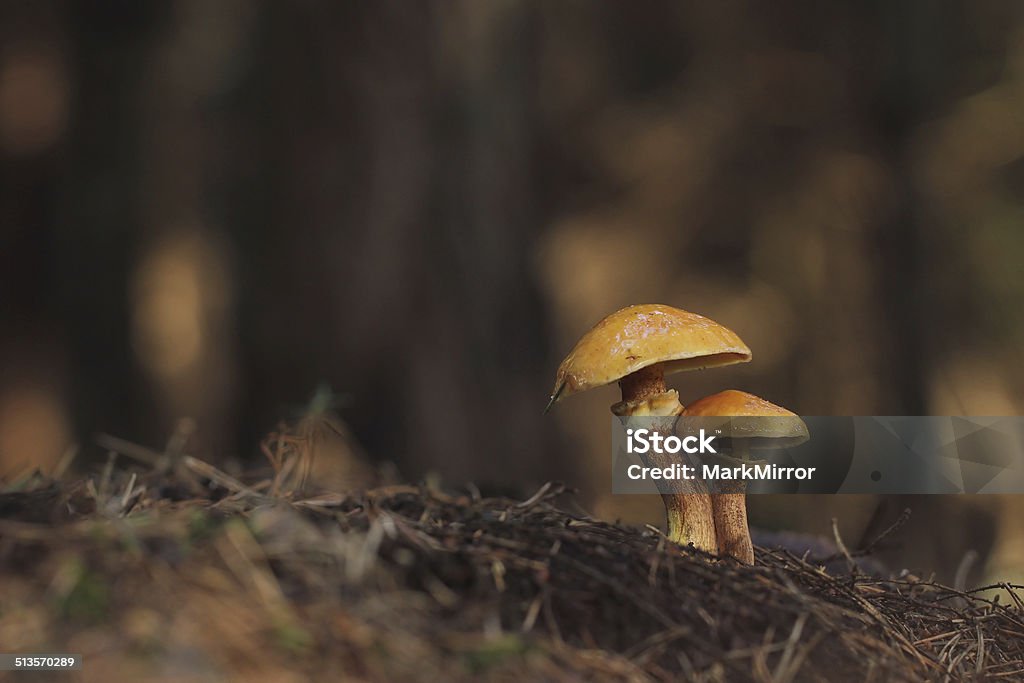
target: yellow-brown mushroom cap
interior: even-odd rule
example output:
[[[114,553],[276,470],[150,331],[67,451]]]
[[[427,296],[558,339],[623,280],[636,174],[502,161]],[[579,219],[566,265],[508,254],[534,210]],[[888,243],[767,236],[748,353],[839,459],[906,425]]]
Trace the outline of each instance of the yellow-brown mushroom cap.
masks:
[[[692,416],[777,416],[796,417],[795,413],[750,393],[737,390],[726,390],[721,392],[704,397],[688,405],[685,410],[686,414]]]
[[[626,307],[606,317],[585,334],[559,366],[552,396],[554,401],[574,393],[616,382],[634,372],[656,364],[663,364],[664,374],[746,362],[751,359],[751,351],[733,331],[708,318],[666,305],[644,304]]]
[[[726,390],[700,399],[686,406],[682,416],[695,418],[712,417],[742,417],[759,418],[745,422],[733,419],[730,423],[732,438],[750,438],[754,447],[759,439],[776,440],[777,445],[794,445],[805,442],[809,437],[806,425],[795,413],[750,393],[736,390]]]

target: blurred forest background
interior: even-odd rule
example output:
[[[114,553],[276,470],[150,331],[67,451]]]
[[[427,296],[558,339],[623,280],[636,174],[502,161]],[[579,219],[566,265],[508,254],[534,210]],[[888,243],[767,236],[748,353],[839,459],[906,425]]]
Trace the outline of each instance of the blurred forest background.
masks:
[[[1024,400],[1024,231],[1024,4],[1012,1],[559,2],[482,0],[276,3],[230,0],[41,2],[0,2],[0,464],[7,479],[30,467],[51,470],[74,443],[80,468],[104,456],[93,437],[99,431],[157,447],[186,423],[189,452],[223,463],[257,462],[260,438],[285,418],[296,417],[322,382],[336,391],[335,411],[352,433],[331,455],[391,463],[404,480],[437,472],[448,486],[474,481],[486,492],[527,493],[549,477],[580,487],[580,504],[601,517],[660,523],[661,501],[609,497],[607,407],[618,398],[613,388],[577,396],[546,417],[541,414],[559,359],[591,324],[626,303],[663,302],[704,314],[735,329],[755,351],[752,364],[676,377],[683,402],[730,386],[750,390],[802,414],[1019,414]],[[1002,578],[1024,575],[1024,501],[1012,498],[759,498],[751,503],[754,525],[827,533],[834,514],[850,546],[889,524],[909,505],[915,514],[886,558],[896,566]]]

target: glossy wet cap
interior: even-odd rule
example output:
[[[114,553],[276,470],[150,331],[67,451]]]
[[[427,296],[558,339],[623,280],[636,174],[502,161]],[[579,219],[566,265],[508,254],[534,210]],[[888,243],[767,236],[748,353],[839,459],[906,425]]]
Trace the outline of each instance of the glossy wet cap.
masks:
[[[751,447],[756,447],[764,442],[773,441],[772,447],[785,446],[794,446],[808,440],[809,434],[806,424],[794,413],[755,395],[737,390],[726,390],[700,399],[689,405],[683,410],[683,416],[696,418],[723,417],[733,418],[729,423],[729,433],[732,438],[744,438],[750,440]],[[757,418],[745,421],[735,419],[744,417]]]
[[[751,352],[735,332],[708,318],[666,305],[644,304],[626,307],[606,317],[585,334],[559,366],[552,395],[552,403],[572,394],[615,382],[632,373],[655,364],[663,364],[664,374],[746,362],[751,359]]]

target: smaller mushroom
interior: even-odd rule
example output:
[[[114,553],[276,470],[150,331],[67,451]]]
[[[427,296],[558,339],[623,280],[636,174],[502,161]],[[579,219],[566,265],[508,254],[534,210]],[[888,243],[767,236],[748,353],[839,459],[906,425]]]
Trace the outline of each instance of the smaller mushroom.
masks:
[[[749,461],[750,450],[795,446],[809,438],[806,424],[794,413],[752,394],[735,390],[727,390],[700,399],[685,408],[683,415],[689,417],[732,417],[728,424],[733,457]],[[754,565],[754,552],[748,526],[745,498],[746,483],[739,481],[727,485],[728,492],[711,495],[718,550],[720,555],[730,556],[745,564]],[[743,417],[758,418],[750,420],[736,420]]]
[[[663,431],[669,434],[683,409],[676,391],[667,388],[664,378],[666,374],[750,361],[751,351],[733,331],[705,317],[665,305],[646,304],[626,307],[604,318],[582,337],[558,368],[554,389],[545,412],[557,401],[575,393],[618,382],[623,400],[610,408],[615,415],[633,417],[665,417]],[[717,551],[710,495],[705,491],[686,489],[678,482],[663,481],[659,484],[668,519],[668,536],[672,541],[684,545],[691,543],[697,548],[713,553]]]

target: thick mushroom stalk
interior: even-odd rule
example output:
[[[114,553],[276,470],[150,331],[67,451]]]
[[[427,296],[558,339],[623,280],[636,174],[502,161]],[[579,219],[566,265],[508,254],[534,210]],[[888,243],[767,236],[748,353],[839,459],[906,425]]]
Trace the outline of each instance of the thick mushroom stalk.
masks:
[[[667,389],[663,376],[671,373],[748,362],[751,357],[750,350],[733,331],[703,316],[660,304],[645,304],[626,307],[606,317],[583,336],[559,366],[548,409],[559,400],[575,393],[618,382],[622,393],[622,401],[612,407],[612,413],[621,416],[666,417],[658,431],[672,432],[676,420],[683,410],[676,392]],[[711,498],[707,492],[690,483],[660,480],[659,489],[666,507],[669,537],[677,543],[688,544],[712,553],[717,551]],[[648,465],[657,466],[657,455],[647,454]]]
[[[733,429],[733,456],[746,460],[752,448],[775,448],[799,444],[808,439],[807,426],[794,413],[749,393],[733,390],[728,390],[698,400],[686,408],[683,414],[689,417],[731,417]],[[753,546],[749,531],[745,498],[746,484],[740,480],[723,485],[723,493],[710,495],[716,534],[717,546],[721,555],[732,557],[744,564],[753,565],[755,560]],[[757,418],[741,423],[735,418]]]
[[[691,544],[696,548],[712,554],[718,553],[715,524],[711,496],[701,481],[658,480],[658,485],[666,511],[667,521],[667,535],[670,540],[681,545]],[[684,410],[676,391],[667,389],[662,368],[657,364],[624,377],[619,383],[623,401],[612,406],[612,413],[621,417],[666,417],[665,421],[656,421],[653,427],[665,436],[673,434],[676,419]],[[671,465],[674,457],[660,456],[653,452],[645,455],[645,462],[648,466],[663,467]]]

